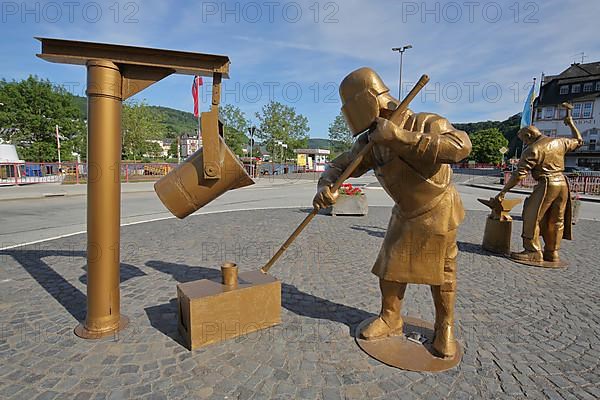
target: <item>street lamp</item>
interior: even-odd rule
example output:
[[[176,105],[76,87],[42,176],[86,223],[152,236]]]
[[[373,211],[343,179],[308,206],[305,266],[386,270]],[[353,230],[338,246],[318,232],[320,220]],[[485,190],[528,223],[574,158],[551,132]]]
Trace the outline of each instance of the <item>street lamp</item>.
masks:
[[[403,53],[408,49],[412,48],[412,45],[409,44],[402,47],[392,48],[392,51],[398,51],[400,54],[400,58],[399,79],[399,97],[397,98],[401,99],[402,97],[402,77],[403,57]]]

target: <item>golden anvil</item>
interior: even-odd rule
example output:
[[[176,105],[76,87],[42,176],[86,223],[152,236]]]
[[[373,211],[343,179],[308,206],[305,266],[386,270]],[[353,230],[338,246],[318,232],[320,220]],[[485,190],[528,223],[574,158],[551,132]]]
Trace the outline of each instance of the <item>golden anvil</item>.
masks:
[[[477,200],[491,209],[491,213],[487,217],[482,246],[485,250],[495,253],[504,254],[510,254],[510,249],[512,226],[512,218],[509,214],[512,209],[521,202],[521,199],[504,199],[500,201],[495,198],[490,198],[489,200],[481,199]]]

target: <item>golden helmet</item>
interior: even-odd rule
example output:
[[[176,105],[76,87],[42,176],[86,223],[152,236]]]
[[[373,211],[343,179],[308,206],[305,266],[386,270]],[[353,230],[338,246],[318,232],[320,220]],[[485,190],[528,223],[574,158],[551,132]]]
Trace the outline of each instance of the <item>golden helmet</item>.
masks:
[[[344,78],[340,85],[339,90],[342,106],[341,110],[351,131],[354,136],[368,129],[379,115],[379,106],[377,98],[378,96],[389,92],[389,88],[384,83],[377,73],[372,69],[367,67],[363,67],[352,72]]]

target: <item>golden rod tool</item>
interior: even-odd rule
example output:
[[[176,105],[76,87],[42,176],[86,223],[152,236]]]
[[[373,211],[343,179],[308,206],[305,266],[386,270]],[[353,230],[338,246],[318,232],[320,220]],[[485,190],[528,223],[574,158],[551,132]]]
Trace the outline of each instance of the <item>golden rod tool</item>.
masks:
[[[288,248],[317,214],[319,210],[315,207],[311,212],[300,224],[274,255],[260,270],[266,274],[273,265]],[[429,81],[429,77],[424,74],[393,113],[390,119],[391,122],[400,123],[403,113],[407,110],[409,104]],[[373,140],[369,142],[360,152],[350,165],[346,169],[331,188],[331,192],[334,193],[339,190],[344,181],[349,178],[354,171],[360,164],[364,158],[371,150],[374,144]],[[375,130],[372,126],[369,131]]]

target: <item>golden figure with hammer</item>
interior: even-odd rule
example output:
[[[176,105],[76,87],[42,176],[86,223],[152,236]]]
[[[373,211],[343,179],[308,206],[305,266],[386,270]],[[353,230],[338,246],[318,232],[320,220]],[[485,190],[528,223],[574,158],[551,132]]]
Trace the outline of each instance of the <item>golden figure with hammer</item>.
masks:
[[[351,176],[357,177],[373,169],[380,183],[395,203],[385,238],[372,272],[379,277],[382,302],[380,316],[362,330],[361,335],[364,339],[373,340],[402,334],[403,321],[400,312],[407,283],[430,284],[436,312],[433,347],[440,357],[453,357],[456,352],[456,343],[453,330],[456,287],[456,258],[457,254],[456,231],[465,216],[460,197],[451,181],[452,171],[449,164],[463,160],[471,152],[471,143],[467,134],[456,129],[444,118],[432,113],[414,113],[407,108],[397,120],[395,111],[400,102],[390,95],[388,88],[372,69],[362,68],[348,74],[339,87],[343,113],[350,129],[355,136],[376,124],[376,129],[370,133],[361,133],[351,150],[334,159],[319,179],[317,193],[313,201],[315,209],[327,207],[334,203],[338,194],[332,188],[343,172],[367,146],[372,146]]]
[[[517,168],[495,199],[502,200],[505,194],[529,174],[538,182],[532,193],[525,201],[522,215],[523,223],[522,237],[524,250],[519,253],[511,253],[511,258],[519,262],[532,263],[556,263],[560,262],[559,253],[561,239],[571,240],[571,200],[568,182],[563,174],[565,153],[578,149],[583,143],[583,139],[571,116],[572,105],[563,102],[563,107],[567,108],[567,114],[564,120],[565,125],[570,127],[572,134],[572,138],[551,138],[544,135],[534,126],[528,126],[518,131],[518,136],[527,147],[523,152]],[[539,238],[540,234],[544,240],[544,246],[543,253]]]

